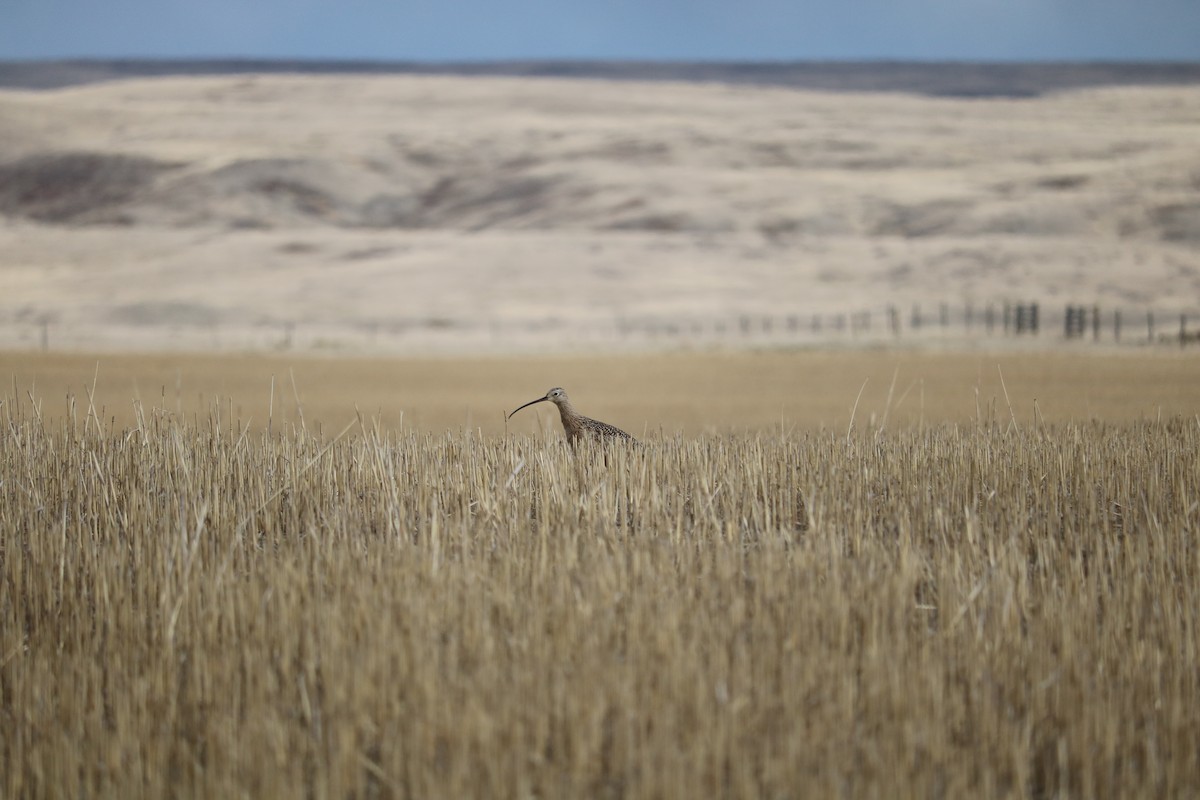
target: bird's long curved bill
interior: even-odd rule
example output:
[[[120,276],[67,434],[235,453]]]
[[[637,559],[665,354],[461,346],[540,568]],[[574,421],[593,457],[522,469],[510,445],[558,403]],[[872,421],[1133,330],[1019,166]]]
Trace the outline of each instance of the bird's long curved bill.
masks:
[[[519,411],[531,405],[542,402],[546,401],[548,399],[545,397],[541,397],[525,404],[519,407],[509,414],[508,417],[509,418]]]

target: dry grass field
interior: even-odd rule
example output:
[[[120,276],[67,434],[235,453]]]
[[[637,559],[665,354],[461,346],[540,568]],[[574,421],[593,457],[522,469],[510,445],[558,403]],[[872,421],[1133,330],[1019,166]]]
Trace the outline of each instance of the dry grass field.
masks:
[[[1194,325],[1200,281],[1200,93],[1195,86],[1093,88],[990,100],[704,84],[414,76],[226,75],[117,81],[45,91],[0,90],[0,778],[0,797],[560,798],[1200,796],[1200,373],[1195,352],[1159,340]],[[893,340],[881,313],[1036,303],[1045,311],[1039,336],[956,336],[930,322]],[[630,430],[638,446],[569,449],[550,406],[503,414],[561,384],[582,412]],[[1127,312],[1121,346],[1063,339],[1055,316],[1069,303]],[[839,320],[866,309],[876,314],[873,332],[783,340],[775,323],[749,335],[740,320]],[[643,320],[681,335],[628,334]]]
[[[915,357],[857,353],[567,362],[499,363],[167,360],[15,360],[0,417],[0,794],[5,796],[496,797],[1181,797],[1200,793],[1200,634],[1200,433],[1193,362],[1184,359]],[[535,415],[501,435],[498,412],[535,396],[553,381],[570,386],[581,409],[648,435],[642,446],[574,451],[540,432]],[[406,385],[392,371],[413,380],[378,418],[336,404]],[[268,417],[269,376],[294,372],[304,414],[277,379],[275,415]],[[678,436],[671,422],[676,408],[692,408]],[[424,424],[397,421],[410,402]],[[924,379],[924,414],[912,387]]]
[[[845,432],[853,415],[858,426],[964,424],[1000,415],[1023,424],[1099,420],[1114,423],[1195,415],[1200,409],[1200,372],[1195,351],[1137,349],[1108,352],[1086,346],[1045,352],[968,353],[878,350],[704,353],[400,359],[263,354],[52,354],[0,352],[0,377],[10,395],[36,398],[41,415],[55,423],[69,413],[68,394],[79,403],[92,393],[97,413],[108,429],[136,425],[134,401],[164,408],[186,419],[207,418],[212,412],[253,431],[284,423],[334,433],[360,416],[388,431],[411,430],[421,433],[470,430],[485,434],[545,432],[559,436],[558,418],[551,407],[529,409],[505,425],[503,413],[557,385],[567,387],[582,412],[619,425],[637,436],[832,429]]]

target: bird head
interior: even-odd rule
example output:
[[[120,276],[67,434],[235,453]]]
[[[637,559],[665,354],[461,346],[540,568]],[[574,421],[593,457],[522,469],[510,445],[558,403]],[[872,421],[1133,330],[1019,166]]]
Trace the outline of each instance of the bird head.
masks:
[[[528,402],[516,409],[508,415],[509,418],[519,411],[529,406],[537,403],[549,401],[559,405],[567,401],[567,396],[565,390],[560,387],[553,387],[544,396]]]

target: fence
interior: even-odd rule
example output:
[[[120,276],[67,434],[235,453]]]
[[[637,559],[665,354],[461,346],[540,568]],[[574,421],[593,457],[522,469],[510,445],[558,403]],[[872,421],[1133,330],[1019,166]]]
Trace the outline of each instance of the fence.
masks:
[[[853,312],[764,314],[746,313],[703,317],[626,315],[579,320],[554,317],[526,320],[460,320],[444,318],[381,320],[339,323],[286,321],[240,325],[191,325],[184,323],[125,329],[78,329],[46,317],[0,329],[0,345],[42,350],[59,349],[118,348],[122,342],[137,344],[152,340],[163,349],[336,350],[415,350],[426,347],[498,349],[553,345],[685,347],[692,345],[737,346],[834,344],[841,342],[872,343],[1001,339],[1189,346],[1200,341],[1200,313],[1131,312],[1117,308],[1069,304],[1045,313],[1037,302],[981,305],[890,306]]]
[[[1192,330],[1189,323],[1200,319],[1200,314],[1141,312],[1144,335],[1122,325],[1136,316],[1117,308],[1104,311],[1098,306],[1068,305],[1047,317],[1038,302],[990,304],[979,307],[970,304],[956,308],[944,302],[932,310],[916,305],[904,310],[894,305],[881,310],[866,310],[852,313],[767,315],[740,314],[733,325],[720,320],[682,322],[649,317],[622,320],[621,333],[626,336],[640,335],[652,338],[703,334],[708,331],[745,338],[780,334],[867,337],[897,340],[942,335],[946,337],[1003,337],[1050,338],[1055,330],[1062,330],[1061,339],[1138,343],[1187,345],[1200,342],[1200,329]],[[1169,326],[1156,327],[1156,320],[1178,320],[1178,328],[1172,331]]]

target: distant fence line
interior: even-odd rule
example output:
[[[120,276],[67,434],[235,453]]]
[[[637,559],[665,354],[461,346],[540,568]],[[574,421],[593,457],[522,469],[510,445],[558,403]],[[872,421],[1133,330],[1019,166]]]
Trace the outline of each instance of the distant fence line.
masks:
[[[378,321],[342,325],[296,321],[228,326],[181,323],[156,325],[153,330],[191,333],[192,340],[205,335],[215,345],[283,350],[330,346],[333,338],[342,346],[364,345],[373,348],[446,333],[472,333],[494,341],[517,334],[532,336],[554,335],[559,341],[666,341],[739,342],[808,343],[853,338],[883,341],[947,336],[1032,338],[1059,335],[1064,340],[1187,345],[1200,342],[1200,328],[1193,330],[1191,324],[1200,321],[1200,313],[1165,313],[1149,310],[1130,315],[1118,307],[1104,310],[1098,305],[1068,304],[1046,315],[1038,302],[1004,302],[980,306],[943,303],[928,308],[917,303],[905,309],[893,304],[883,309],[827,313],[738,313],[714,317],[670,317],[625,315],[582,323],[556,317],[519,322],[497,321],[460,323],[442,318]],[[48,352],[56,340],[57,321],[43,316],[15,340]],[[309,336],[299,335],[307,327]]]
[[[892,338],[917,335],[962,333],[968,335],[1035,337],[1043,335],[1046,319],[1038,302],[991,304],[980,307],[969,305],[956,309],[944,302],[932,310],[918,304],[904,310],[893,304],[882,310],[801,315],[739,314],[733,324],[717,319],[707,326],[699,319],[690,323],[649,317],[621,319],[619,327],[622,335],[675,336],[713,331],[718,334],[747,337],[763,334],[810,333],[864,334],[883,331]],[[1200,331],[1188,327],[1200,314],[1163,314],[1149,310],[1142,313],[1144,335],[1139,336],[1122,327],[1126,319],[1136,319],[1117,308],[1103,313],[1100,306],[1067,305],[1061,311],[1062,339],[1070,340],[1090,338],[1094,341],[1168,343],[1200,343]],[[1177,332],[1171,331],[1169,324],[1175,318],[1178,322]],[[1162,328],[1156,327],[1156,320],[1162,320]]]

